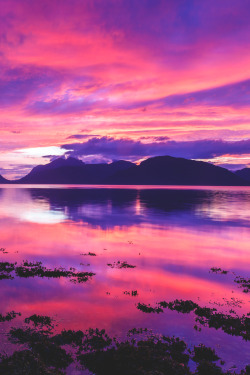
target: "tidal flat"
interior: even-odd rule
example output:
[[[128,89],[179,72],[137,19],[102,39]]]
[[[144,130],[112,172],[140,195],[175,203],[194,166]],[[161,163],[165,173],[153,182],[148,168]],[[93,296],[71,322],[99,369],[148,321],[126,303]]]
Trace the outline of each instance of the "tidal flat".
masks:
[[[94,374],[98,375],[111,374],[153,375],[172,374],[177,375],[250,374],[250,297],[249,290],[250,258],[250,188],[209,188],[183,187],[148,189],[139,187],[129,188],[108,188],[63,186],[59,187],[5,187],[0,189],[0,281],[1,285],[0,314],[1,339],[0,348],[0,374]]]

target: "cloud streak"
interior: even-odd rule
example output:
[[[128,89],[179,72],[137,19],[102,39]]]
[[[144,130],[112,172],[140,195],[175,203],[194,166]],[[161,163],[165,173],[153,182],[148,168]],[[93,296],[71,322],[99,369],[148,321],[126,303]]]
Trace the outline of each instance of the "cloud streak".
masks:
[[[107,137],[97,138],[95,137],[81,143],[64,144],[61,148],[68,150],[68,152],[71,156],[82,157],[90,155],[101,156],[107,159],[113,160],[122,159],[127,159],[133,161],[146,157],[162,155],[167,155],[195,159],[207,159],[229,154],[240,155],[250,153],[250,139],[242,141],[231,142],[220,140],[203,140],[178,142],[169,140],[166,141],[150,142],[135,141],[131,139],[116,139]]]
[[[0,0],[1,13],[0,18],[0,112],[1,152],[8,151],[12,153],[21,148],[55,147],[72,140],[90,139],[94,148],[102,147],[96,140],[94,145],[93,134],[101,138],[104,148],[104,136],[110,136],[114,141],[106,140],[106,153],[113,147],[110,157],[118,155],[118,147],[122,147],[121,153],[135,159],[139,156],[171,152],[177,156],[203,157],[203,153],[210,156],[226,147],[232,156],[234,147],[229,147],[230,142],[237,141],[242,149],[246,151],[244,139],[250,139],[250,51],[249,47],[250,33],[250,5],[248,0],[228,0],[226,5],[215,0],[194,1],[170,0],[105,0],[39,0]],[[1,167],[9,169],[5,156],[0,154]],[[156,137],[170,137],[167,142]],[[150,134],[152,141],[142,138]]]

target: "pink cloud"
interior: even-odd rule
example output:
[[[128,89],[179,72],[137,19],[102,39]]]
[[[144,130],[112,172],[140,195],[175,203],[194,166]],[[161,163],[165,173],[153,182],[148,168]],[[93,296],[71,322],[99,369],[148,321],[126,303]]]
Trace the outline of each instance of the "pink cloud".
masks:
[[[0,0],[1,11],[0,90],[0,126],[2,146],[11,151],[23,147],[38,147],[57,146],[63,143],[65,139],[73,134],[79,134],[82,128],[87,128],[87,134],[131,137],[137,139],[150,131],[151,136],[165,136],[182,141],[201,138],[228,137],[229,132],[235,132],[235,140],[240,140],[249,134],[250,115],[249,104],[250,27],[249,23],[250,9],[248,2],[244,0],[239,3],[229,0],[226,7],[215,1],[195,1],[185,4],[180,0],[136,2],[110,0],[106,2],[95,1],[63,0],[50,1],[12,0],[8,1]],[[13,132],[10,140],[10,128]]]

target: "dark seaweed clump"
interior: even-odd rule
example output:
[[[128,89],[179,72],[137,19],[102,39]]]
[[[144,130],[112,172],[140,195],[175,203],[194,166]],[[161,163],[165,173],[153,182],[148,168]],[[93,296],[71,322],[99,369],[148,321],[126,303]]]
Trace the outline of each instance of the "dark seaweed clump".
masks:
[[[65,330],[58,334],[53,335],[51,330],[43,330],[41,325],[50,325],[52,321],[50,317],[35,315],[25,319],[27,323],[33,322],[36,328],[12,328],[9,333],[9,340],[15,344],[25,344],[27,349],[13,352],[12,356],[0,355],[0,373],[6,375],[62,375],[70,364],[74,362],[79,365],[97,375],[206,375],[230,375],[222,370],[216,362],[220,359],[212,348],[207,347],[201,344],[189,350],[184,340],[174,337],[154,335],[145,328],[134,328],[129,331],[125,341],[119,341],[108,336],[104,329],[90,329],[84,332],[80,331]],[[195,372],[191,371],[189,365],[190,360],[197,364]],[[250,375],[250,366],[241,371],[241,375]],[[68,353],[63,346],[71,347]],[[139,335],[137,340],[133,335]],[[142,338],[142,334],[147,336]]]
[[[29,348],[31,360],[34,366],[38,366],[39,374],[43,374],[42,370],[44,369],[49,371],[52,367],[52,374],[62,374],[62,372],[57,372],[61,369],[66,369],[73,360],[72,356],[66,352],[63,348],[53,342],[51,338],[51,331],[39,329],[40,330],[28,328],[12,328],[9,333],[9,339],[12,343],[19,344],[25,344]],[[0,364],[0,374],[1,372],[1,365],[3,368],[8,365],[6,357]],[[27,374],[24,372],[15,372],[18,374]],[[50,372],[45,372],[46,374],[50,374]],[[32,374],[32,372],[28,372],[28,374]]]
[[[126,261],[116,261],[118,262],[108,263],[107,265],[112,268],[116,268],[120,269],[125,268],[135,268],[136,266],[128,264]]]
[[[2,262],[0,262],[0,280],[9,279],[13,279],[13,276],[10,274],[14,271],[16,263]]]
[[[187,301],[181,300],[176,300],[172,302],[168,302],[168,303],[164,301],[160,302],[159,305],[164,308],[168,308],[168,309],[177,311],[183,313],[189,313],[194,310],[198,307],[198,305],[190,300],[185,300]]]
[[[0,355],[0,373],[6,375],[64,375],[59,369],[55,369],[49,368],[42,360],[39,355],[29,350],[24,350],[20,351],[15,351],[12,356]]]
[[[8,253],[5,248],[0,248],[0,252],[4,254],[7,254]]]
[[[76,284],[79,284],[88,281],[89,279],[90,278],[96,274],[92,272],[78,272],[76,273],[72,273],[70,281]]]
[[[244,315],[242,317],[236,316],[236,317],[226,314],[214,312],[208,318],[203,315],[196,318],[196,322],[197,322],[204,326],[208,326],[209,328],[222,329],[226,333],[233,336],[241,336],[244,340],[249,341],[250,339],[250,318]],[[196,311],[196,315],[198,315]]]
[[[28,327],[26,328],[12,328],[9,332],[9,339],[12,343],[17,344],[28,344],[32,346],[33,344],[34,343],[39,342],[43,342],[48,341],[49,337],[51,333],[50,331],[41,329],[35,329]]]
[[[79,330],[80,331],[67,330],[63,330],[61,333],[54,336],[51,339],[52,342],[60,346],[63,345],[70,345],[74,347],[81,347],[83,342],[84,334],[83,332]]]
[[[132,336],[130,335],[142,334],[149,331],[148,330],[147,328],[132,328],[134,329],[130,329],[127,334],[128,337]]]
[[[195,346],[193,352],[194,354],[192,358],[193,360],[194,361],[200,363],[198,362],[207,361],[212,362],[216,361],[220,359],[216,354],[214,349],[209,348],[202,344],[198,345],[200,346]]]
[[[184,375],[191,374],[191,373],[187,365],[189,358],[184,352],[186,348],[186,344],[178,339],[168,339],[162,338],[162,340],[156,339],[151,339],[141,340],[136,343],[129,341],[118,343],[112,347],[104,351],[96,351],[92,353],[85,353],[78,356],[78,358],[81,364],[96,375],[102,375],[106,374],[113,375],[132,375],[161,374]]]
[[[250,292],[250,278],[246,278],[238,276],[237,276],[234,281],[236,283],[242,288],[244,293],[246,293]]]
[[[10,311],[12,312],[8,312],[5,316],[0,313],[0,322],[3,322],[10,321],[17,317],[17,316],[21,316],[21,313],[16,313],[18,312]]]
[[[250,290],[250,278],[240,277],[242,276],[236,276],[234,280],[235,284],[236,282],[240,288],[242,288],[244,293],[248,293]],[[222,270],[221,268],[213,267],[209,270],[214,273],[224,274],[228,274],[230,272],[228,271]]]
[[[215,267],[213,267],[209,270],[212,272],[218,274],[228,274],[229,271],[223,270],[221,268]]]
[[[76,283],[82,283],[87,281],[96,274],[92,272],[78,272],[74,269],[67,270],[61,267],[52,269],[42,266],[42,262],[33,262],[23,261],[23,263],[19,266],[16,265],[16,263],[0,262],[0,279],[12,279],[14,278],[11,273],[15,272],[16,276],[23,278],[37,277],[56,278],[60,278],[62,277],[69,278],[71,282]]]
[[[137,290],[133,290],[130,292],[131,291],[126,291],[122,292],[126,295],[130,295],[134,297],[137,296],[138,296],[138,291]]]
[[[149,304],[147,305],[142,303],[138,303],[137,305],[137,309],[145,313],[156,313],[158,314],[163,312],[163,309],[159,307],[153,307]]]
[[[29,324],[31,322],[33,323],[35,327],[42,326],[40,327],[46,326],[53,327],[53,323],[52,325],[53,319],[51,317],[47,316],[43,316],[35,314],[25,319],[25,323]]]
[[[137,308],[143,312],[148,313],[163,312],[162,308],[167,308],[171,310],[174,310],[180,313],[189,313],[193,311],[196,316],[196,323],[199,323],[204,326],[208,326],[209,328],[222,329],[224,332],[233,336],[240,336],[246,341],[250,340],[250,317],[244,315],[241,317],[237,316],[232,316],[228,314],[224,314],[219,312],[214,308],[202,307],[192,301],[188,300],[187,301],[181,300],[176,300],[172,302],[162,301],[157,304],[161,307],[158,311],[159,307],[152,307],[149,305],[138,303]],[[197,324],[195,329],[198,329]]]
[[[80,351],[88,351],[103,350],[103,349],[108,347],[112,344],[112,340],[106,333],[104,329],[101,330],[97,329],[93,329],[91,328],[85,332],[83,341],[81,346],[80,347]]]
[[[87,252],[89,253],[83,253],[79,255],[88,256],[96,256],[96,254],[91,252]]]

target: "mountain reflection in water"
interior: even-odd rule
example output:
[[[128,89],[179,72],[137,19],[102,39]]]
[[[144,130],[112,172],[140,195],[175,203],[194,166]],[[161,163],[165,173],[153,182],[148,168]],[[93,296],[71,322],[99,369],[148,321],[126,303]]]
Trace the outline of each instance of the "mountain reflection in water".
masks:
[[[170,188],[162,189],[75,187],[45,187],[4,187],[0,189],[0,247],[5,248],[7,253],[0,253],[1,262],[16,262],[20,264],[25,260],[36,262],[41,261],[47,268],[64,267],[68,269],[73,266],[77,271],[93,272],[95,276],[84,283],[77,285],[64,278],[52,279],[35,277],[30,279],[16,277],[12,280],[1,280],[0,312],[5,313],[13,310],[22,313],[23,318],[35,314],[54,316],[57,320],[59,329],[70,329],[105,328],[109,334],[123,337],[126,331],[134,327],[148,327],[159,333],[179,336],[191,345],[202,343],[214,347],[219,355],[226,360],[228,367],[235,364],[241,369],[249,360],[249,343],[243,342],[242,337],[232,337],[221,331],[204,327],[199,331],[194,330],[194,317],[190,314],[179,314],[174,311],[166,311],[161,314],[146,314],[136,308],[138,302],[154,306],[161,301],[172,301],[176,299],[191,300],[203,306],[214,307],[226,313],[232,308],[239,316],[249,312],[249,295],[243,292],[234,281],[235,275],[248,277],[250,262],[250,188]],[[126,262],[137,267],[124,269],[106,266],[118,261]],[[211,267],[220,267],[230,272],[224,275],[209,272]],[[9,344],[6,337],[0,347],[8,351]],[[21,324],[18,317],[11,323],[5,327]],[[92,252],[97,256],[84,255]],[[134,297],[131,291],[138,291]],[[235,354],[240,345],[241,349]]]

